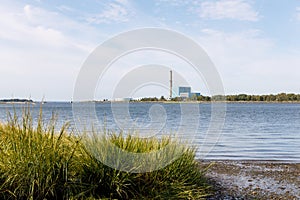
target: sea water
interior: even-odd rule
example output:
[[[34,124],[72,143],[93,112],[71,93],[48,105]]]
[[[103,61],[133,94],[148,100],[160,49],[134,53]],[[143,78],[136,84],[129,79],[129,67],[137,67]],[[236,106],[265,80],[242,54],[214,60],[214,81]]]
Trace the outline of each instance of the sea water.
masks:
[[[106,103],[95,103],[95,112],[99,123],[104,124],[106,129],[112,130],[117,132],[124,128],[131,128],[135,131],[148,132],[150,136],[174,134],[178,134],[184,137],[188,135],[194,136],[193,143],[197,148],[197,158],[201,159],[218,160],[265,160],[295,162],[300,162],[300,104],[278,103],[230,103],[226,104],[226,114],[224,120],[224,125],[220,131],[220,135],[212,140],[204,140],[210,137],[208,132],[211,121],[211,103],[192,104],[184,103],[185,108],[191,108],[191,112],[182,113],[182,109],[183,104],[177,103],[129,103],[128,108],[122,112],[128,119],[127,127],[120,127],[123,123],[117,120],[123,119],[119,112],[114,112],[114,109],[124,109],[121,103]],[[70,122],[71,126],[70,130],[76,131],[76,127],[73,119],[72,104],[69,102],[49,102],[42,105],[43,118],[46,123],[50,120],[53,114],[57,115],[57,127],[62,126],[65,122]],[[22,110],[28,106],[21,104],[0,104],[0,121],[5,122],[8,117],[7,112],[14,113],[21,117]],[[37,122],[41,104],[37,103],[30,106],[34,123]],[[195,106],[198,106],[195,113]],[[188,120],[183,120],[186,116]]]

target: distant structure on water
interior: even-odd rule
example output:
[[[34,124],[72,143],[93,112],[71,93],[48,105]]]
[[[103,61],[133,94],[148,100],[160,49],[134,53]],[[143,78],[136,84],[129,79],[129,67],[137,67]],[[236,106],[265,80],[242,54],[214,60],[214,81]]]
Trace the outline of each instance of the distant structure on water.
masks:
[[[170,94],[169,98],[171,99],[172,97],[173,83],[172,69],[171,71],[170,69]]]
[[[116,98],[112,100],[115,102],[128,102],[134,100],[130,97],[125,97],[127,98]]]
[[[195,97],[198,97],[202,94],[199,92],[191,92],[191,87],[187,86],[179,86],[179,91],[178,93],[179,97],[183,98],[184,99]],[[170,70],[169,85],[169,98],[172,99],[173,89],[173,74],[172,70]]]
[[[185,98],[189,98],[191,95],[191,87],[186,87],[180,86],[179,89],[179,93],[178,93],[180,97]]]
[[[201,93],[199,92],[191,92],[191,87],[185,86],[179,86],[179,97],[183,98],[184,99],[188,98],[197,97],[201,95]]]

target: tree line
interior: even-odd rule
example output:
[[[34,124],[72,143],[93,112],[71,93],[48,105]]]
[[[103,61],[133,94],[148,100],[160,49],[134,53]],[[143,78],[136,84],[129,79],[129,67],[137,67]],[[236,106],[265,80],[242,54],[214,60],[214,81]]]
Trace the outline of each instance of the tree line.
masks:
[[[0,103],[33,103],[33,100],[27,99],[0,99]]]
[[[226,101],[255,101],[272,102],[276,102],[295,101],[300,101],[300,94],[296,94],[290,93],[289,94],[285,93],[280,93],[278,94],[260,95],[249,95],[245,94],[231,95],[226,95]],[[218,97],[212,97],[214,100],[214,98],[218,99]]]
[[[280,93],[278,94],[258,95],[239,94],[235,95],[224,95],[226,96],[220,95],[216,95],[211,97],[209,96],[202,96],[204,95],[197,96],[193,96],[190,98],[175,97],[170,99],[170,101],[176,101],[174,102],[181,101],[219,101],[240,102],[253,102],[251,101],[258,102],[292,102],[299,101],[300,103],[300,94],[288,93]],[[148,97],[140,99],[139,101],[148,101],[146,102],[153,101],[167,101],[167,99],[163,96],[159,97],[161,98],[153,97]]]

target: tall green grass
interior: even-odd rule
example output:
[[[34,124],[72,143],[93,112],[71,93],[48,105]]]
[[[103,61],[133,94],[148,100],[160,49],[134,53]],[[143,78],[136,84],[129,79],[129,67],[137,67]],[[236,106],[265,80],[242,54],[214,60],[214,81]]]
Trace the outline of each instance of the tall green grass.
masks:
[[[34,127],[30,111],[28,109],[24,111],[21,121],[15,115],[11,117],[8,123],[0,126],[0,170],[1,176],[0,197],[7,199],[43,199],[45,198],[54,199],[59,196],[63,198],[67,197],[69,190],[69,168],[76,150],[78,141],[70,135],[67,135],[66,130],[67,125],[63,126],[59,133],[55,133],[55,119],[53,118],[46,127],[43,123],[41,116],[36,127]]]
[[[142,173],[132,173],[115,169],[105,165],[96,158],[89,145],[94,145],[96,150],[100,152],[102,156],[109,153],[105,145],[100,146],[87,138],[76,136],[69,132],[67,124],[62,127],[59,132],[56,132],[57,128],[55,122],[55,117],[45,124],[40,114],[37,126],[33,126],[33,121],[29,109],[25,109],[22,119],[18,119],[16,115],[11,116],[7,123],[0,125],[0,199],[139,199],[143,198],[152,199],[200,199],[206,197],[209,188],[203,175],[204,170],[199,168],[197,161],[195,161],[195,153],[194,149],[188,148],[170,138],[159,139],[153,138],[147,140],[115,133],[105,134],[100,141],[107,140],[126,151],[136,153],[143,153],[158,150],[168,145],[171,149],[176,149],[182,151],[180,156],[173,162],[161,169],[150,172]]]

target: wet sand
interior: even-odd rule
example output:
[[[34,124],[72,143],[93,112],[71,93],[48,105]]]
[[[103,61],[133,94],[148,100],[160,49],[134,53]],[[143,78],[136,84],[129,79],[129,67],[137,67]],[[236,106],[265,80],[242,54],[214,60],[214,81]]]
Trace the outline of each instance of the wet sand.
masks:
[[[261,199],[272,200],[300,200],[300,163],[286,163],[270,161],[201,161],[200,163],[201,167],[206,167],[210,164],[213,163],[211,167],[207,170],[206,176],[211,184],[213,185],[213,195],[206,199],[210,200],[215,200],[219,199],[226,200],[232,200],[236,199],[241,200]]]

